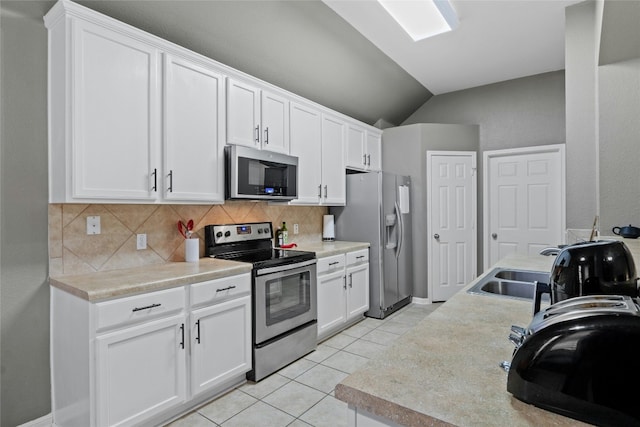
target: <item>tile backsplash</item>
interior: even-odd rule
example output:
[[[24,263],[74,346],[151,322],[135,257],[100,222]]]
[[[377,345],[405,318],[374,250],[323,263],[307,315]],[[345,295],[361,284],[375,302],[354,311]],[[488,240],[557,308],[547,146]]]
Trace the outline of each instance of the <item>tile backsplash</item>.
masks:
[[[180,261],[184,261],[184,239],[178,231],[177,222],[193,219],[195,236],[200,239],[200,256],[204,254],[204,236],[203,229],[205,225],[248,222],[272,222],[275,230],[282,221],[287,221],[291,243],[312,243],[321,241],[323,216],[329,208],[316,206],[302,206],[270,205],[265,202],[226,201],[224,205],[187,205],[49,204],[49,253],[50,275],[77,274]],[[100,216],[101,234],[87,235],[86,220],[87,216]],[[147,234],[147,250],[136,250],[136,234]],[[293,226],[296,222],[299,226],[299,235],[293,235]]]

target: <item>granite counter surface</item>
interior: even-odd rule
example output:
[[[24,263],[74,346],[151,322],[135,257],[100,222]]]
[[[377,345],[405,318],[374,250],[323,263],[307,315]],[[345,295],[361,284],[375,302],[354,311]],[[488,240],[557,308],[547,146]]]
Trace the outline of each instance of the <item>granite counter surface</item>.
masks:
[[[465,289],[459,292],[379,355],[337,385],[335,392],[337,398],[353,406],[402,425],[415,426],[572,426],[587,425],[577,421],[524,403],[514,398],[506,389],[507,374],[499,365],[500,361],[511,360],[513,346],[507,339],[512,324],[527,326],[532,318],[532,306],[530,302],[490,296],[468,294]],[[512,255],[499,262],[495,266],[544,271],[550,271],[554,257],[534,256],[528,257]],[[477,282],[473,281],[467,288]]]
[[[94,302],[115,297],[121,297],[204,281],[251,272],[252,264],[208,258],[201,258],[198,263],[177,262],[155,265],[77,275],[50,277],[50,285],[89,301]]]
[[[362,249],[367,249],[371,245],[367,242],[331,241],[333,242],[326,242],[308,243],[302,244],[295,248],[296,250],[316,252],[316,258],[321,258],[329,256],[342,254]]]

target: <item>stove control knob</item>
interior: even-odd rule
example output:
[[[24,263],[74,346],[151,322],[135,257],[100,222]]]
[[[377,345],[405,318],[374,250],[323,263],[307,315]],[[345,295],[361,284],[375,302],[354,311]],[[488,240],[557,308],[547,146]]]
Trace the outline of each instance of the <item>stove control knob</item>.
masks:
[[[257,230],[258,234],[262,234],[263,230],[261,229],[259,229]]]
[[[265,234],[269,234],[269,228],[264,228],[264,232]]]
[[[221,233],[220,231],[216,233],[216,237],[219,238],[221,238],[223,234],[222,235],[222,231]]]
[[[225,237],[229,237],[231,235],[230,231],[226,231],[224,234]]]

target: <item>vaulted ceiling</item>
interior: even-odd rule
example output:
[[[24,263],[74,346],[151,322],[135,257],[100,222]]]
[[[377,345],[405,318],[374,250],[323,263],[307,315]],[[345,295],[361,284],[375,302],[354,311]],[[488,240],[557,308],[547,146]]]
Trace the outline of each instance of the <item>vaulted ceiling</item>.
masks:
[[[576,0],[452,0],[460,14],[460,29],[417,45],[399,43],[397,29],[387,22],[379,22],[366,10],[372,6],[372,0],[336,2],[363,10],[361,14],[351,11],[350,24],[327,4],[338,10],[335,1],[305,0],[272,1],[176,0],[91,0],[78,3],[159,36],[261,79],[370,124],[374,124],[380,119],[393,124],[400,124],[435,93],[441,93],[564,68],[564,7]],[[55,2],[51,1],[4,1],[0,3],[3,13],[17,13],[42,22],[42,17]],[[363,29],[362,19],[370,17],[367,29]]]

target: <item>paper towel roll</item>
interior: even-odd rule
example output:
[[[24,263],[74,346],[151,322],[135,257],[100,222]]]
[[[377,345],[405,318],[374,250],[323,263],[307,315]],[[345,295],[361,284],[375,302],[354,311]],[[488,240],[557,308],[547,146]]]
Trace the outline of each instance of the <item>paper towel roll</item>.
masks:
[[[334,215],[323,215],[323,241],[334,241],[335,239]]]

